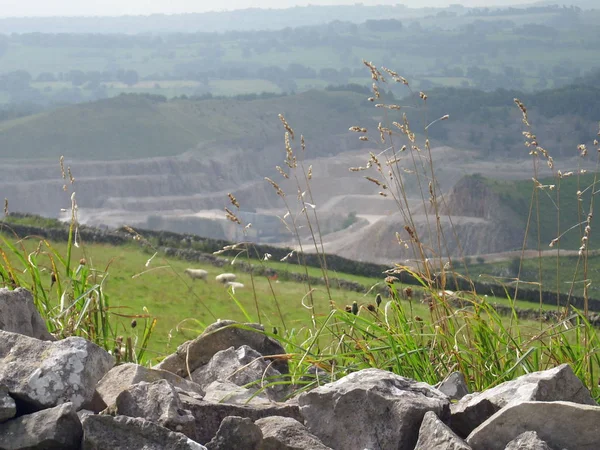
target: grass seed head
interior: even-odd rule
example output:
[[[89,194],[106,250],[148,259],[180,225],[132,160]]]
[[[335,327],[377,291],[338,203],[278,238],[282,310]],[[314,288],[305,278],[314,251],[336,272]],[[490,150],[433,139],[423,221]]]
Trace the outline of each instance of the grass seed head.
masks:
[[[232,222],[236,223],[241,225],[241,222],[239,218],[230,210],[226,207],[224,209],[226,212],[226,218]]]
[[[284,127],[291,137],[292,141],[294,138],[294,132],[293,130],[288,123],[285,118],[282,114],[279,114],[278,116],[281,121],[282,122]]]
[[[234,196],[233,194],[229,193],[227,194],[232,205],[233,205],[239,209],[240,207],[240,206],[237,200]]]
[[[66,174],[64,166],[64,156],[60,156],[59,163],[60,163],[61,175],[63,179],[66,179]]]

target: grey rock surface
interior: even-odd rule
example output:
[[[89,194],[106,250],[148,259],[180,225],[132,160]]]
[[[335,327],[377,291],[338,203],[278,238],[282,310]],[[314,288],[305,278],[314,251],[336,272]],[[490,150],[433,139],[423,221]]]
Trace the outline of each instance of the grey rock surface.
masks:
[[[511,441],[507,445],[504,450],[553,450],[546,442],[539,438],[539,437],[535,431],[529,431],[521,434]]]
[[[16,415],[16,404],[13,398],[9,395],[8,388],[4,385],[0,385],[0,423],[4,422],[12,418]]]
[[[45,323],[34,304],[32,294],[24,288],[18,288],[12,291],[6,288],[0,288],[0,330],[21,334],[41,340],[54,341],[55,339],[48,331]]]
[[[464,376],[461,372],[453,372],[443,381],[437,387],[437,389],[444,393],[452,400],[459,400],[465,396],[469,394],[469,392]]]
[[[117,396],[114,405],[109,406],[107,412],[113,415],[122,415],[130,417],[139,417],[154,422],[171,430],[180,432],[192,438],[195,434],[195,420],[190,411],[184,409],[176,389],[166,380],[159,380],[152,383],[141,382],[126,389]]]
[[[281,355],[286,353],[283,347],[275,340],[263,334],[264,328],[261,324],[243,324],[229,320],[222,320],[207,327],[205,331],[194,340],[188,341],[178,347],[176,353],[170,355],[161,362],[155,368],[169,371],[185,378],[187,374],[187,367],[191,373],[201,366],[207,364],[217,352],[232,347],[237,348],[246,344],[264,356]],[[289,371],[287,361],[283,359],[274,359],[273,367],[281,373],[286,375]]]
[[[419,435],[417,443],[414,450],[471,450],[471,448],[464,440],[459,437],[431,411],[425,414],[419,430]]]
[[[449,417],[449,398],[428,384],[414,381],[379,369],[365,369],[347,376],[335,382],[317,388],[299,396],[298,401],[308,429],[326,445],[346,450],[385,449],[413,450],[418,438],[419,427],[426,412],[431,410],[446,421]]]
[[[296,420],[288,417],[281,417],[273,416],[257,420],[255,423],[260,427],[263,437],[263,450],[331,450],[331,448],[323,444],[317,437],[310,433],[306,427]]]
[[[234,449],[255,450],[266,450],[263,446],[263,436],[260,428],[249,419],[235,416],[230,416],[223,419],[215,436],[205,447],[209,450],[230,450]]]
[[[247,345],[242,345],[236,349],[233,347],[217,352],[206,365],[201,366],[192,373],[191,379],[204,388],[214,381],[230,381],[239,386],[251,385],[248,387],[254,391],[266,388],[262,391],[267,394],[269,398],[275,401],[281,401],[291,392],[288,384],[278,384],[267,387],[269,383],[285,380],[278,371],[273,368],[270,361],[264,359],[262,355]]]
[[[265,393],[263,392],[257,394],[255,390],[247,389],[228,381],[214,381],[205,387],[205,391],[204,400],[215,403],[223,403],[243,405],[271,404],[272,402],[267,398]]]
[[[163,379],[168,381],[173,386],[187,392],[194,392],[203,395],[203,390],[199,385],[176,375],[168,371],[152,369],[136,364],[128,363],[114,367],[101,379],[96,388],[100,396],[107,406],[112,405],[120,393],[129,387],[143,381],[150,383]]]
[[[223,419],[229,416],[236,416],[250,419],[254,421],[264,417],[273,416],[280,416],[291,417],[302,422],[303,419],[300,413],[298,406],[289,404],[275,403],[268,405],[245,405],[247,406],[218,403],[213,403],[202,400],[195,399],[184,394],[180,394],[180,398],[182,402],[184,409],[190,410],[196,420],[196,435],[195,440],[203,444],[209,442],[216,434]]]
[[[87,415],[82,421],[84,436],[82,442],[82,450],[202,450],[206,450],[206,448],[182,434],[171,431],[166,428],[145,419],[122,416],[98,415]]]
[[[563,364],[552,369],[533,373],[522,376],[514,380],[503,383],[482,393],[471,394],[464,397],[458,402],[451,406],[452,419],[451,424],[452,429],[460,436],[464,438],[474,429],[506,405],[524,401],[567,401],[590,405],[596,405],[588,390],[575,375],[569,365]]]
[[[92,399],[97,382],[114,364],[114,358],[100,347],[82,338],[72,337],[53,342],[43,341],[15,333],[0,331],[0,384],[5,384],[18,405],[21,401],[29,410],[38,410],[69,402],[73,403],[75,409],[80,409],[83,404]]]
[[[600,446],[600,407],[569,402],[534,402],[514,403],[503,408],[483,423],[472,432],[466,440],[474,450],[504,450],[508,443],[523,433],[529,431],[533,431],[552,448],[574,450],[597,450]]]
[[[13,419],[0,425],[0,449],[5,450],[79,450],[82,436],[82,427],[72,403],[66,403],[59,406],[47,409]]]

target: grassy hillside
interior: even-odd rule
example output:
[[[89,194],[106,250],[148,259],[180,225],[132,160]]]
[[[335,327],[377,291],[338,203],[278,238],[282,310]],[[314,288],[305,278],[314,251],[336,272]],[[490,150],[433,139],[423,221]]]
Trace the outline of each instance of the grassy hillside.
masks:
[[[572,294],[576,296],[583,296],[584,262],[577,255],[561,255],[557,263],[556,257],[549,256],[539,259],[535,258],[523,260],[521,270],[520,280],[529,283],[541,283],[543,290],[554,292],[569,293],[572,289]],[[499,262],[479,264],[472,263],[468,267],[470,276],[474,278],[485,279],[492,277],[502,282],[508,282],[516,277],[519,269],[519,258],[515,257],[509,260]],[[590,283],[588,294],[591,298],[600,298],[600,288],[596,281],[600,275],[600,255],[594,253],[588,258],[587,267],[587,278]],[[522,287],[531,288],[533,285],[521,284]],[[542,274],[541,281],[539,274],[540,266]]]
[[[224,146],[234,143],[244,148],[260,148],[280,141],[283,132],[277,114],[283,113],[292,127],[302,130],[307,140],[315,142],[328,136],[347,132],[349,124],[368,122],[365,96],[354,92],[309,91],[298,95],[248,100],[232,99],[213,99],[197,100],[179,99],[168,101],[155,97],[128,95],[95,102],[64,107],[56,110],[0,123],[0,158],[47,158],[56,160],[60,155],[76,159],[106,160],[178,155],[199,145],[220,147],[219,152]]]
[[[115,246],[104,244],[86,244],[84,248],[73,248],[73,260],[78,261],[85,257],[90,268],[100,276],[105,273],[104,288],[110,304],[111,319],[122,321],[117,334],[141,338],[142,319],[138,319],[139,327],[131,328],[129,316],[145,314],[158,318],[149,349],[150,357],[157,358],[174,351],[177,346],[186,340],[195,337],[204,327],[220,318],[245,321],[244,314],[225,288],[213,279],[221,272],[237,272],[235,266],[222,268],[156,256],[147,267],[146,265],[152,254],[144,251],[137,245]],[[255,277],[254,284],[262,322],[270,331],[274,325],[282,330],[282,317],[288,329],[300,329],[310,321],[310,312],[301,303],[306,292],[304,284],[288,281],[272,284],[273,293],[266,277]],[[235,298],[253,318],[258,317],[250,274],[238,272],[238,278],[246,287],[235,291]],[[355,301],[364,304],[374,302],[374,295],[366,297],[362,293],[333,289],[332,296],[337,305],[342,307]],[[329,302],[323,286],[317,286],[314,293],[315,311],[318,316],[325,316],[329,311]],[[43,285],[51,292],[51,264],[47,252],[38,255],[37,261],[44,270]],[[183,271],[188,267],[205,269],[210,273],[208,282],[191,280]],[[27,252],[34,252],[39,244],[39,239],[31,238],[24,241]],[[67,244],[63,242],[50,242],[51,247],[65,255]],[[273,296],[274,291],[283,314],[280,318]],[[417,310],[422,314],[427,310],[423,305],[416,305]],[[53,304],[58,305],[60,299],[52,298]],[[7,251],[6,247],[0,245],[0,250]],[[11,236],[1,235],[11,240]],[[18,263],[12,256],[13,263]]]

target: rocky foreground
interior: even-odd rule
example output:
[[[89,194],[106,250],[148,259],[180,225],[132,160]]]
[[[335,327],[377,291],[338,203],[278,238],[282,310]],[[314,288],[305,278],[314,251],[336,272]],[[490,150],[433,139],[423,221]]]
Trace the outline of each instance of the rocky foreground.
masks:
[[[185,343],[153,369],[134,364],[115,365],[114,356],[80,337],[57,341],[47,332],[28,291],[0,289],[0,449],[12,450],[87,449],[140,449],[209,450],[254,449],[277,450],[307,449],[374,450],[497,450],[593,450],[600,448],[600,408],[568,365],[522,376],[481,393],[469,394],[463,376],[457,372],[436,387],[377,369],[366,369],[329,383],[326,372],[314,368],[315,388],[294,396],[299,387],[276,382],[287,379],[288,367],[281,344],[261,333],[261,325],[221,321],[212,325],[194,340]]]

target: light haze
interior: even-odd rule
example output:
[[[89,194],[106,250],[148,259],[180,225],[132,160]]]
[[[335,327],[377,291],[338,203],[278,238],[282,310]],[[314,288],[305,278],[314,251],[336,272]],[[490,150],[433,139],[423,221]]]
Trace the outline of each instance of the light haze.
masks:
[[[170,14],[229,10],[251,8],[287,8],[295,6],[318,5],[345,5],[359,3],[366,5],[373,5],[382,4],[391,5],[401,3],[411,7],[422,7],[431,6],[440,7],[458,3],[468,6],[489,6],[493,5],[502,6],[532,3],[526,0],[495,0],[491,1],[481,0],[364,0],[360,2],[351,0],[223,0],[217,2],[201,0],[111,0],[92,1],[88,0],[23,0],[19,1],[9,0],[0,0],[0,17],[64,16],[106,16],[131,15]]]

